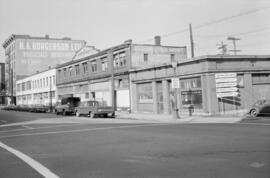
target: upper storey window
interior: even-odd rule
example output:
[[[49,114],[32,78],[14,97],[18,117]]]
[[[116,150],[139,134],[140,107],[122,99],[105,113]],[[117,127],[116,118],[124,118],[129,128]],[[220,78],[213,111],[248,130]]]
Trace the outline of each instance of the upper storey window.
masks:
[[[118,68],[125,67],[127,64],[127,58],[125,50],[124,52],[115,53],[113,56],[113,58],[114,68]]]

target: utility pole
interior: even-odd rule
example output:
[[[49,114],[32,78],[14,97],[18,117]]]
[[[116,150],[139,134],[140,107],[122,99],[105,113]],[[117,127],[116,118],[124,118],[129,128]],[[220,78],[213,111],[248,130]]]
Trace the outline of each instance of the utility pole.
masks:
[[[50,75],[49,80],[50,78],[50,87],[49,91],[50,105],[50,112],[54,111],[52,109],[52,78]]]
[[[222,40],[220,44],[217,44],[219,50],[221,50],[221,54],[224,55],[228,54],[227,53],[227,45],[223,43],[223,42]]]
[[[114,61],[113,50],[111,50],[113,49],[109,50],[108,54],[109,64],[110,62],[111,76],[111,103],[113,111],[113,116],[115,116],[115,112],[116,108],[115,103],[115,87],[114,72]]]
[[[236,47],[236,41],[240,40],[240,38],[232,37],[234,36],[230,36],[226,39],[228,40],[232,40],[233,44],[234,50],[229,50],[235,53],[233,54],[236,55],[238,51],[239,52],[242,50],[237,50]]]
[[[193,40],[192,27],[190,23],[189,25],[190,38],[191,48],[191,56],[193,59],[194,55],[194,41]]]

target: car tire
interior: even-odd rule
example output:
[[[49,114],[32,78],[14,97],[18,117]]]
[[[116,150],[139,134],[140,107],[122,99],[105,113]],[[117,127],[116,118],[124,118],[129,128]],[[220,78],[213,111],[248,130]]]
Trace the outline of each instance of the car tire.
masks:
[[[80,114],[77,110],[76,113],[76,117],[80,117]]]
[[[250,112],[250,115],[253,117],[257,117],[258,115],[258,111],[256,109],[252,109]]]
[[[89,113],[90,118],[94,118],[95,114],[92,112]]]

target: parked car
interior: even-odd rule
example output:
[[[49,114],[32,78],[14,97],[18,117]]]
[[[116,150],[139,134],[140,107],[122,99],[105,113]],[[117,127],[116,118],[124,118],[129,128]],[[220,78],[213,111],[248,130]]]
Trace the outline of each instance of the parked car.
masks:
[[[36,104],[38,105],[32,105],[29,110],[31,112],[44,112],[44,113],[48,111],[49,109],[49,107],[41,104]]]
[[[66,97],[68,98],[63,98],[62,97],[61,102],[57,103],[57,105],[55,107],[55,113],[57,114],[61,114],[65,115],[70,114],[74,114],[75,112],[74,113],[74,108],[78,106],[80,102],[80,98],[78,97]]]
[[[256,102],[254,104],[251,108],[248,113],[253,117],[255,117],[259,115],[269,115],[270,113],[270,99],[261,99],[263,100],[259,100]]]
[[[114,111],[112,107],[110,106],[105,106],[105,104],[101,102],[95,101],[82,101],[79,106],[75,108],[75,112],[77,117],[79,117],[81,115],[88,115],[92,118],[93,118],[98,115],[102,115],[104,117],[108,117],[109,114],[112,117],[114,117]]]

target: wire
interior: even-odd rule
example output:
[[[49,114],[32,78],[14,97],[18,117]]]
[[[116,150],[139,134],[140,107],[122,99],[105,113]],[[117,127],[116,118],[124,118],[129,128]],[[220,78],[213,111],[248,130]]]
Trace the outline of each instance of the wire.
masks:
[[[267,9],[269,9],[270,7],[270,6],[265,6],[265,7],[257,9],[255,9],[244,12],[234,15],[226,17],[219,19],[204,23],[205,24],[201,24],[193,27],[193,29],[197,29],[207,26],[219,23],[230,20],[231,19],[243,16],[254,13]],[[188,31],[189,31],[189,28],[187,28],[177,31],[161,35],[162,38],[165,38],[171,36]],[[141,42],[146,42],[154,40],[152,39],[148,39],[143,41]]]

